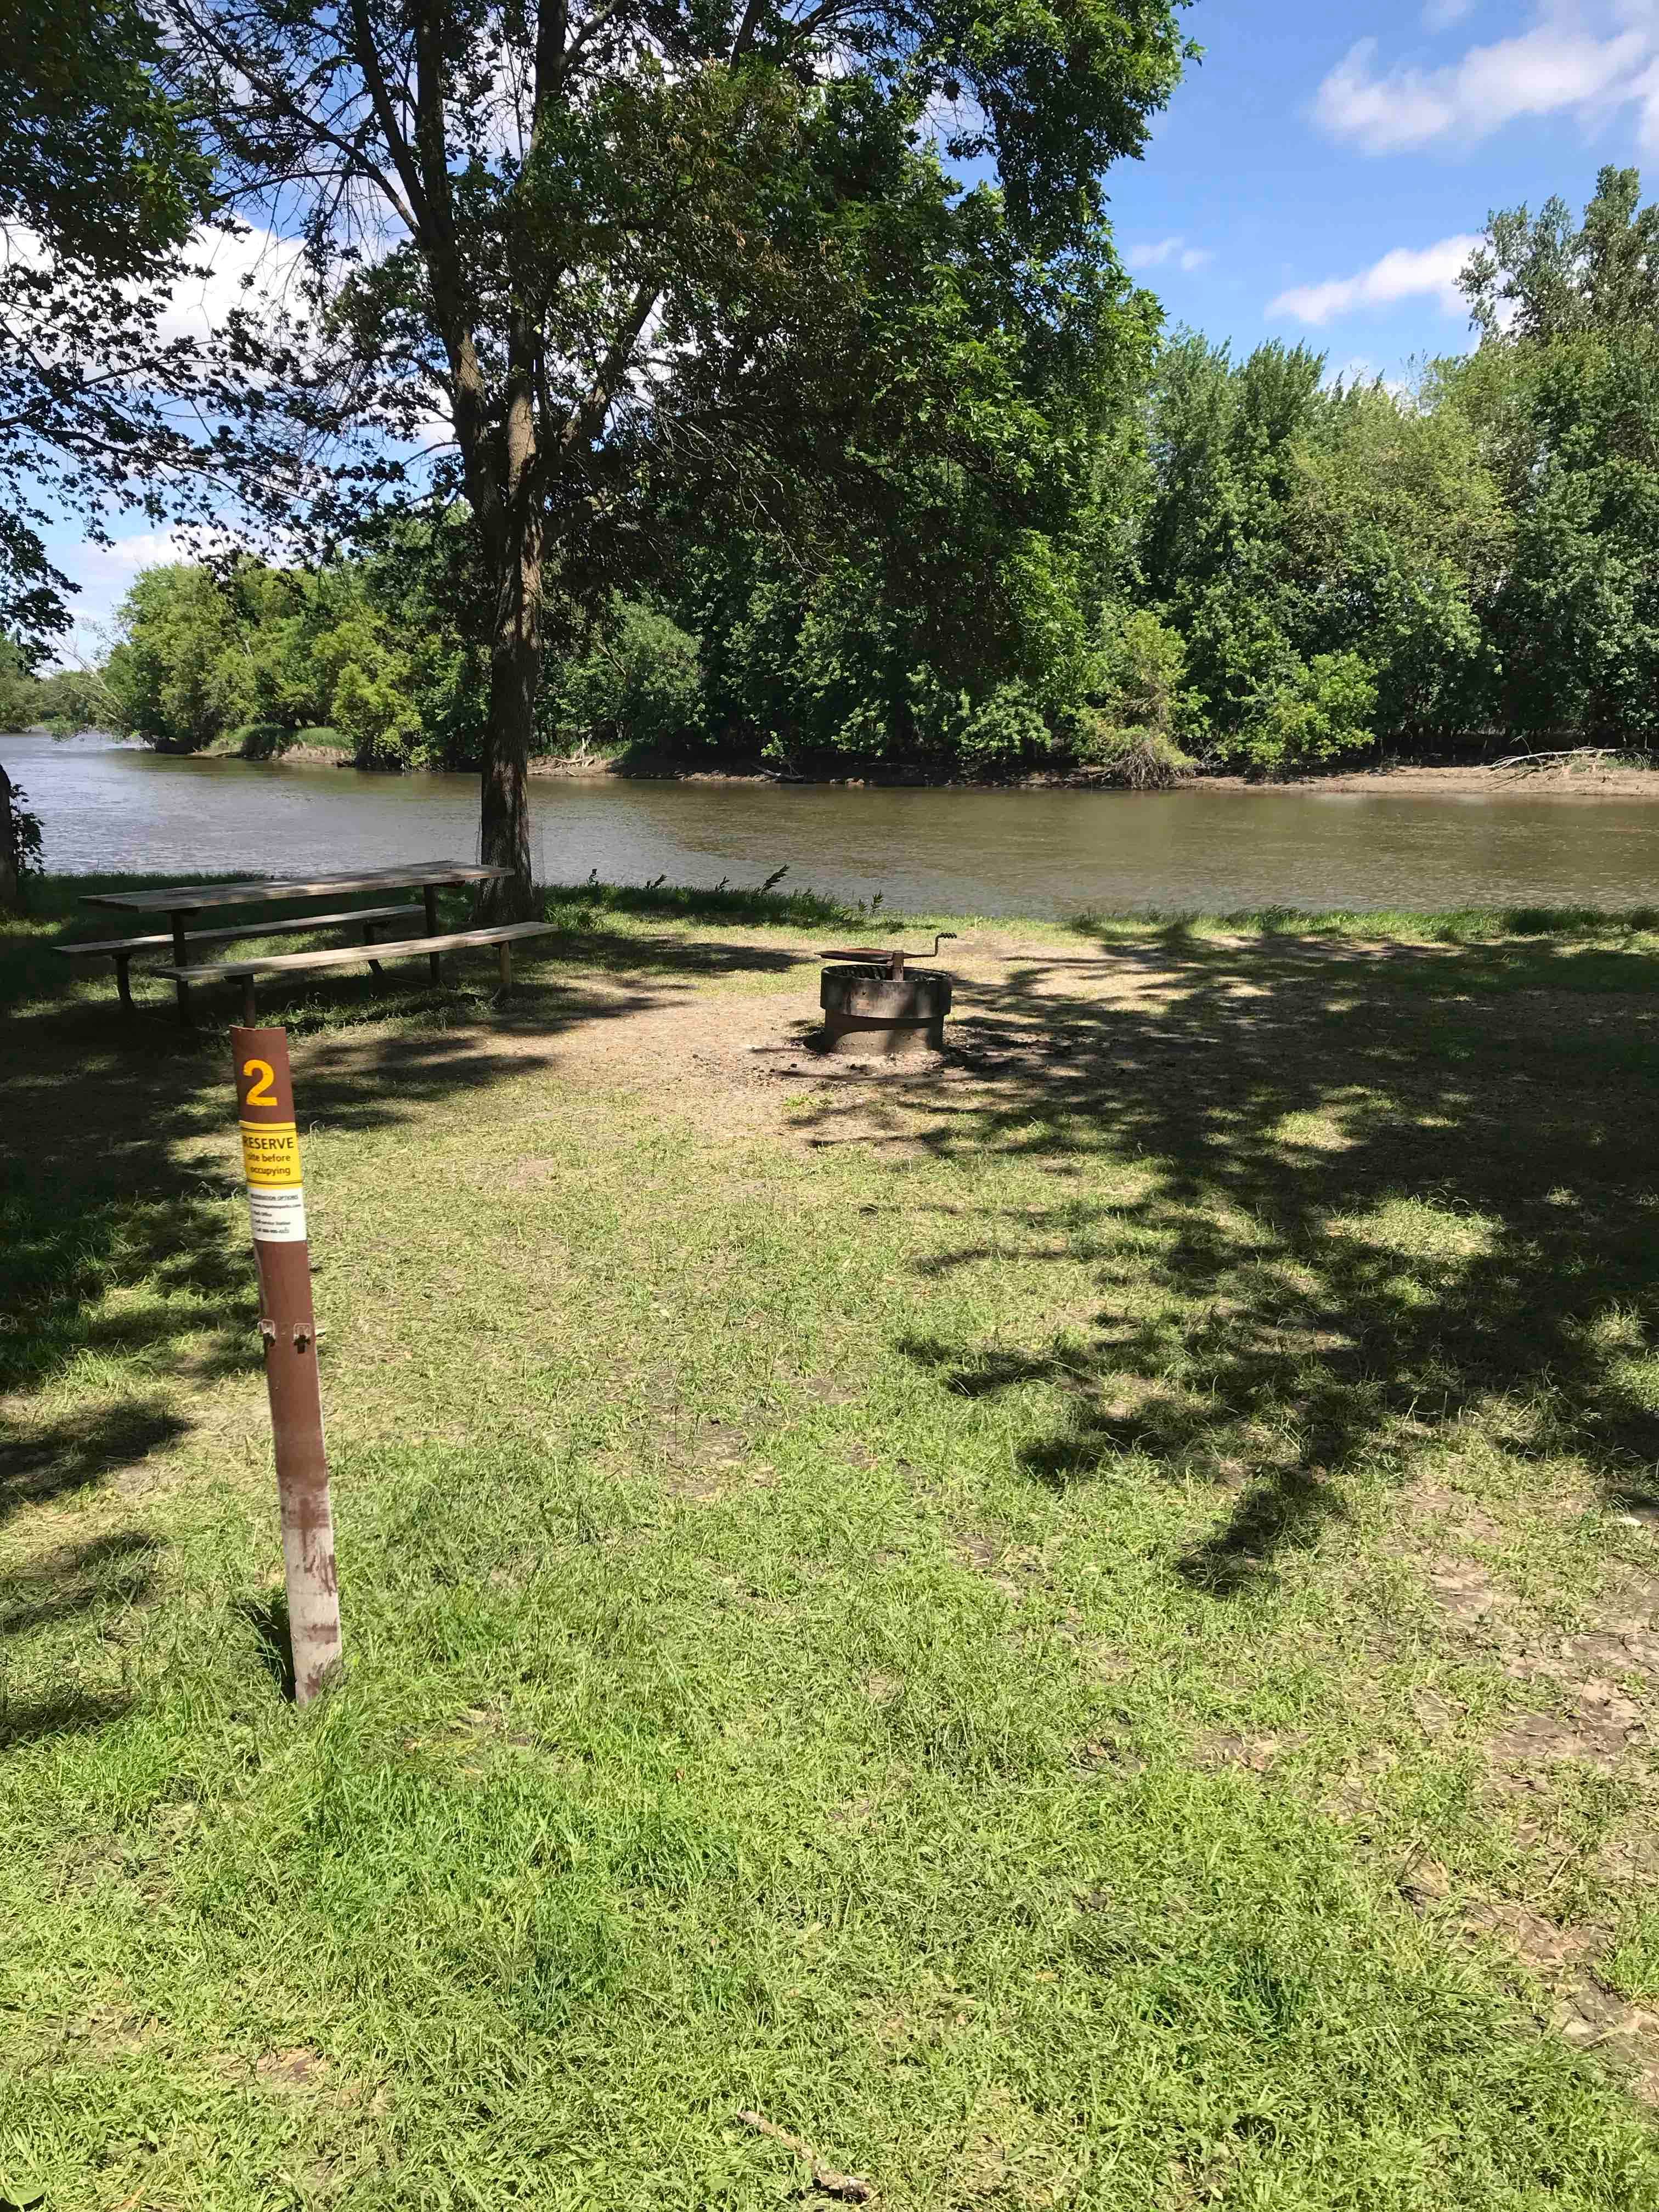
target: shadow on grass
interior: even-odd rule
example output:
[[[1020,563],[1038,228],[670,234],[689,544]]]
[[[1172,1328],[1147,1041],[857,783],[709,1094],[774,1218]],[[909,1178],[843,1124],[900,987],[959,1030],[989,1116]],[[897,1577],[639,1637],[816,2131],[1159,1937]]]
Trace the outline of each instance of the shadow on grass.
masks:
[[[1133,1454],[1229,1500],[1214,1530],[1179,1564],[1190,1583],[1224,1596],[1245,1592],[1346,1511],[1350,1478],[1364,1472],[1401,1481],[1459,1425],[1472,1424],[1507,1454],[1588,1468],[1606,1503],[1650,1505],[1659,1497],[1659,954],[1629,942],[1576,945],[1529,939],[1431,946],[1278,936],[1230,945],[1175,924],[1082,956],[1033,961],[996,988],[963,986],[959,1042],[976,1086],[823,1106],[819,1133],[853,1115],[879,1138],[884,1117],[944,1158],[981,1151],[1038,1162],[1055,1176],[1054,1201],[1015,1212],[930,1264],[944,1273],[1001,1256],[1091,1267],[1102,1301],[1085,1335],[1024,1351],[917,1340],[910,1355],[967,1396],[996,1396],[1040,1383],[1064,1399],[1064,1415],[1021,1454],[1034,1478],[1058,1487],[1100,1477]]]
[[[96,1484],[183,1436],[188,1425],[159,1395],[66,1413],[39,1422],[0,1412],[0,1529],[15,1514]]]
[[[70,1687],[31,1698],[11,1698],[0,1690],[0,1755],[52,1736],[91,1733],[124,1717],[131,1709],[132,1697],[125,1692],[98,1692]]]
[[[42,1554],[0,1580],[0,1637],[21,1634],[85,1614],[113,1611],[145,1601],[153,1592],[161,1541],[147,1531],[135,1528],[112,1533]]]
[[[236,1615],[252,1632],[259,1662],[285,1701],[293,1703],[297,1682],[292,1650],[290,1620],[286,1592],[279,1590],[261,1600],[240,1600],[233,1608]]]
[[[198,991],[198,1031],[179,1027],[169,992],[143,983],[133,1018],[122,1019],[108,976],[56,957],[54,944],[90,933],[82,899],[89,890],[136,887],[138,877],[41,881],[27,921],[0,929],[0,1006],[6,1032],[0,1115],[0,1528],[19,1514],[100,1484],[188,1433],[187,1397],[175,1385],[258,1368],[256,1292],[239,1187],[222,1148],[235,1121],[227,1027],[238,1016],[234,988]],[[493,963],[448,963],[445,988],[430,993],[418,963],[388,969],[383,986],[349,970],[261,993],[261,1016],[307,1041],[296,1073],[301,1121],[362,1131],[393,1125],[437,1102],[465,1115],[467,1097],[524,1073],[562,1033],[666,1004],[708,980],[785,971],[794,955],[683,933],[688,917],[740,921],[760,893],[609,893],[589,886],[549,896],[559,928],[544,969],[528,963],[506,1006],[492,1006]],[[607,902],[617,913],[656,915],[676,926],[653,935],[606,924]],[[767,895],[769,919],[791,919],[795,905]]]

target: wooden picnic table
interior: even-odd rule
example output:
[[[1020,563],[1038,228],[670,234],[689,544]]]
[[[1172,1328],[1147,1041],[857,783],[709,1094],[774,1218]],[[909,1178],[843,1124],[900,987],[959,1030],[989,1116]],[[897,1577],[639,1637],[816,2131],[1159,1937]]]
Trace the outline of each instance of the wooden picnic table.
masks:
[[[313,877],[262,878],[234,883],[165,886],[140,890],[83,895],[83,903],[133,913],[167,915],[173,940],[176,992],[180,1015],[186,1022],[190,1019],[189,983],[178,971],[189,968],[186,924],[196,915],[277,902],[325,901],[356,893],[415,889],[422,893],[428,937],[440,936],[437,895],[439,890],[506,878],[514,872],[507,866],[437,860]],[[441,957],[435,951],[430,957],[432,982],[441,978]],[[245,934],[258,936],[260,925],[252,921]]]

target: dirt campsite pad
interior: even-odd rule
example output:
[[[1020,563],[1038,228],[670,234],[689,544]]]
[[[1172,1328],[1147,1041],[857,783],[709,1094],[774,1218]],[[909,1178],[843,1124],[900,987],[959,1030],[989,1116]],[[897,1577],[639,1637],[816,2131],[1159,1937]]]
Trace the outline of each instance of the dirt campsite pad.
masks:
[[[386,2206],[1051,2208],[1627,2208],[1659,2201],[1659,1263],[1655,1244],[1659,939],[1613,923],[1522,936],[1502,922],[1048,930],[961,921],[951,1050],[915,1068],[831,1066],[812,1051],[817,946],[837,933],[572,897],[562,935],[502,1009],[475,981],[435,1000],[331,984],[289,1000],[344,1599],[349,1679],[302,1715],[284,1705],[270,1456],[222,1035],[179,1038],[157,994],[127,1042],[46,954],[54,924],[4,939],[7,1262],[0,1410],[1,2193],[92,2207]]]

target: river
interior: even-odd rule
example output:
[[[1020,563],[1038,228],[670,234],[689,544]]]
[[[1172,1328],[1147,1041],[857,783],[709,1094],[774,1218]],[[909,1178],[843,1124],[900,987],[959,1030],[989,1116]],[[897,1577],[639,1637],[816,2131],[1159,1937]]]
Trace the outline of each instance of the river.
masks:
[[[548,779],[532,785],[532,854],[541,880],[603,880],[750,885],[787,866],[786,884],[904,909],[1066,917],[1084,909],[1573,905],[1627,906],[1659,898],[1659,805],[1637,799],[1194,787],[1170,793],[1010,792]],[[277,766],[164,757],[91,735],[63,741],[28,735],[0,738],[0,758],[43,821],[47,866],[66,872],[318,873],[428,858],[472,858],[477,844],[477,780],[464,775],[375,775],[329,766]]]

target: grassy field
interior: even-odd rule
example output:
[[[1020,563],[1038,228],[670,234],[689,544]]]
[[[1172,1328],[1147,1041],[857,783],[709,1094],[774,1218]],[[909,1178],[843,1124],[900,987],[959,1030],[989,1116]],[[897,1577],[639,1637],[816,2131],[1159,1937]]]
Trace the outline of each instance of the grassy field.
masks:
[[[945,1067],[902,1077],[827,1066],[811,1051],[817,945],[854,924],[823,902],[573,890],[550,896],[563,929],[504,1009],[482,963],[437,998],[339,977],[269,1012],[289,1023],[309,1198],[350,1672],[303,1714],[280,1695],[280,1553],[224,1030],[182,1037],[155,983],[124,1029],[108,983],[50,957],[81,885],[50,884],[38,923],[0,932],[0,2197],[97,2212],[273,2212],[290,2207],[754,2208],[851,2201],[853,2176],[888,2210],[1626,2211],[1658,2203],[1659,1257],[1655,1251],[1659,917],[1459,915],[957,925],[958,1015]]]

